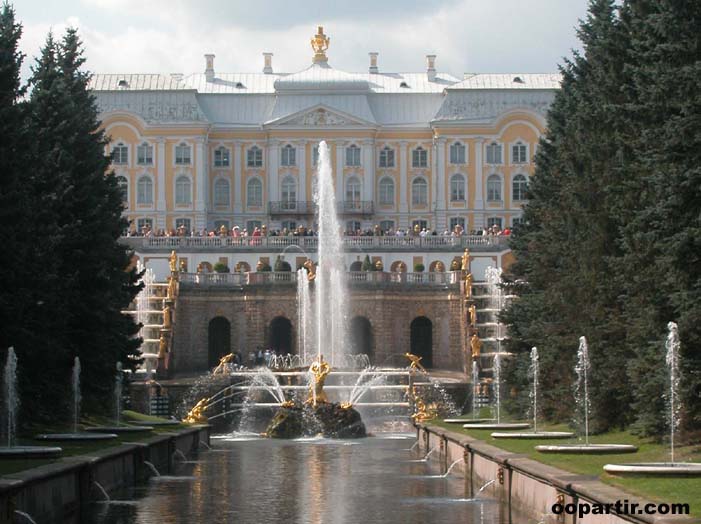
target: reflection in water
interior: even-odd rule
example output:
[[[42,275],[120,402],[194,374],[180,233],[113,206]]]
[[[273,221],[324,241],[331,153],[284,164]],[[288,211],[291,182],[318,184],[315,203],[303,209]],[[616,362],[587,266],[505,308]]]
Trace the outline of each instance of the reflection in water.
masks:
[[[133,500],[132,504],[108,503],[93,504],[84,522],[107,524],[279,523],[340,524],[344,523],[381,524],[399,523],[410,524],[437,523],[500,524],[500,506],[488,499],[477,500],[466,498],[461,475],[452,475],[444,479],[423,479],[422,476],[440,474],[438,462],[408,463],[405,459],[417,455],[406,450],[406,441],[395,439],[369,438],[356,441],[350,446],[347,441],[320,440],[315,442],[263,440],[242,442],[238,441],[215,440],[212,446],[220,452],[202,452],[196,463],[178,464],[177,476],[190,478],[165,478],[134,489],[129,497],[112,497]],[[515,518],[514,523],[526,521]]]

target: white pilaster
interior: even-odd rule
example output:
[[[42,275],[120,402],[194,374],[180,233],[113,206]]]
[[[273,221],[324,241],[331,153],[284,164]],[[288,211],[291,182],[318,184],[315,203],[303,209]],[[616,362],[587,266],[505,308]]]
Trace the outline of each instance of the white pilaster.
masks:
[[[166,201],[166,181],[165,162],[166,150],[164,137],[159,137],[157,140],[156,163],[156,185],[157,189],[156,212],[157,210],[156,225],[156,229],[164,229],[166,226],[166,216],[167,212]]]
[[[336,167],[335,171],[336,187],[336,199],[339,206],[341,205],[344,200],[344,193],[343,174],[345,162],[345,142],[341,141],[336,141]]]
[[[234,179],[233,195],[234,199],[234,214],[239,215],[243,212],[242,195],[243,194],[242,187],[242,144],[236,140],[233,144]]]
[[[480,138],[475,141],[475,202],[474,207],[475,211],[474,216],[474,228],[481,228],[484,224],[484,213],[480,211],[484,210],[483,168],[483,160],[484,140]]]
[[[400,213],[404,214],[408,213],[408,186],[407,161],[408,163],[407,154],[408,143],[405,140],[400,143],[399,159],[400,173],[400,204],[399,209]],[[405,227],[408,223],[405,217],[401,220],[405,223],[400,226]]]
[[[299,175],[296,201],[306,201],[306,187],[307,183],[306,162],[306,150],[307,140],[301,140],[298,142],[299,146],[298,154],[299,162]]]
[[[198,138],[195,143],[195,178],[196,194],[195,205],[196,221],[199,228],[205,227],[207,223],[208,195],[208,187],[209,183],[208,179],[205,140],[202,138]]]
[[[279,201],[279,195],[278,171],[279,161],[279,141],[272,139],[268,141],[268,157],[267,170],[268,174],[267,178],[268,200],[273,201]]]
[[[446,138],[439,138],[435,141],[436,149],[436,170],[434,178],[437,184],[436,201],[436,224],[434,224],[434,228],[442,232],[446,227],[446,211],[447,207],[446,200],[446,153],[445,148],[446,142]]]
[[[375,149],[374,140],[365,140],[362,144],[362,164],[364,175],[364,195],[363,200],[370,202],[374,201],[375,182],[375,159],[374,155]]]

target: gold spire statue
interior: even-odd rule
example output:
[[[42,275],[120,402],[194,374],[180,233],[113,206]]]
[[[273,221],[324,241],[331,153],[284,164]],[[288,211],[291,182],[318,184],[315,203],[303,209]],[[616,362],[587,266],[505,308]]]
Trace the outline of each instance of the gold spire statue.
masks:
[[[318,26],[317,33],[311,40],[311,45],[314,52],[313,63],[326,63],[328,59],[325,53],[329,46],[330,42],[330,38],[324,34],[322,26]]]
[[[470,342],[471,351],[473,360],[480,357],[482,343],[476,331],[472,335]]]
[[[323,355],[320,355],[318,361],[313,362],[309,369],[309,370],[314,376],[314,382],[310,386],[310,393],[306,403],[310,404],[314,407],[321,403],[327,403],[328,400],[323,390],[326,378],[331,371],[331,369],[328,363],[323,360]]]
[[[470,325],[475,328],[477,317],[476,308],[475,304],[471,304],[469,308],[469,313]]]
[[[422,360],[422,357],[415,355],[411,353],[405,353],[404,355],[410,362],[410,370],[418,370],[426,372],[426,369],[420,364],[420,360]]]

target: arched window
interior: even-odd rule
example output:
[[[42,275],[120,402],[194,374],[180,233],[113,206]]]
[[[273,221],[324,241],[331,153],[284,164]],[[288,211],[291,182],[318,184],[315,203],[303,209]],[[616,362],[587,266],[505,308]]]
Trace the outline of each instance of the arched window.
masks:
[[[296,166],[296,149],[290,144],[286,144],[281,150],[281,166]]]
[[[214,188],[214,204],[217,206],[228,206],[230,203],[230,188],[228,180],[223,178],[219,178],[215,181]]]
[[[281,187],[281,208],[285,210],[289,210],[296,209],[296,191],[297,187],[296,180],[291,176],[287,176],[282,180]]]
[[[424,168],[428,166],[427,159],[427,151],[420,146],[412,151],[412,167],[417,168]]]
[[[144,175],[139,178],[137,182],[137,204],[153,204],[153,183],[150,177]]]
[[[361,162],[360,148],[354,144],[346,148],[346,166],[356,167],[360,166]]]
[[[486,146],[486,164],[502,164],[502,145],[495,142],[493,142]]]
[[[355,203],[360,202],[361,198],[361,185],[360,181],[357,177],[353,176],[347,180],[346,185],[346,202],[351,202]]]
[[[218,147],[220,148],[215,149],[214,154],[214,167],[228,167],[230,164],[230,153],[228,149],[222,146]]]
[[[393,205],[395,201],[394,188],[394,182],[390,177],[385,177],[380,180],[379,185],[379,203],[382,205]]]
[[[118,143],[112,150],[112,160],[113,164],[118,165],[124,165],[128,164],[128,146],[122,143]]]
[[[189,177],[183,175],[176,178],[176,190],[175,201],[176,205],[187,205],[191,204],[191,182]]]
[[[502,201],[501,179],[497,174],[493,174],[488,177],[487,182],[487,201]]]
[[[116,179],[117,185],[121,198],[121,199],[124,204],[128,204],[129,200],[128,187],[128,181],[126,177],[122,176],[117,176]]]
[[[185,143],[181,143],[175,147],[175,165],[191,165],[191,150],[190,146]]]
[[[465,177],[461,174],[453,174],[450,180],[451,194],[450,198],[451,202],[464,202],[466,199],[465,181]]]
[[[466,149],[464,145],[460,142],[456,142],[450,146],[450,164],[466,164]]]
[[[525,175],[518,174],[513,178],[512,185],[512,200],[517,201],[521,201],[526,200],[527,181]]]
[[[418,177],[413,180],[412,185],[412,204],[417,205],[427,205],[428,201],[428,185],[426,180],[422,177]]]
[[[262,183],[260,179],[256,178],[253,178],[248,181],[247,186],[247,206],[262,206]]]
[[[153,165],[153,146],[145,142],[138,146],[137,151],[137,165]]]
[[[395,167],[395,157],[394,150],[388,146],[386,146],[380,151],[379,158],[379,167],[384,168],[391,168]]]
[[[258,146],[253,146],[247,150],[247,167],[251,167],[256,168],[262,167],[263,163],[263,158],[262,151]]]

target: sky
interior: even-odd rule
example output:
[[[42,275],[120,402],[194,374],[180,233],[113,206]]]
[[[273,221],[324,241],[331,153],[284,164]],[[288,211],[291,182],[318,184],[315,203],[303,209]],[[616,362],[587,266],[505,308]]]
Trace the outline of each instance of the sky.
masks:
[[[557,66],[580,45],[576,37],[577,22],[586,15],[586,0],[332,0],[325,1],[271,0],[12,0],[24,33],[20,46],[26,57],[22,78],[28,78],[31,67],[50,29],[59,36],[69,26],[77,27],[84,42],[88,70],[95,73],[192,73],[204,71],[204,53],[215,53],[215,70],[219,72],[261,72],[263,65],[262,52],[272,52],[274,72],[295,72],[310,66],[312,54],[309,41],[319,24],[330,37],[329,62],[336,69],[367,72],[369,51],[379,52],[378,64],[381,72],[417,72],[425,70],[425,54],[437,54],[436,69],[460,77],[466,72],[487,73],[509,72],[534,73],[557,72]]]

